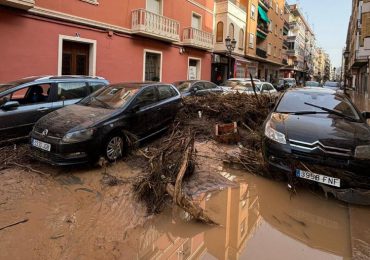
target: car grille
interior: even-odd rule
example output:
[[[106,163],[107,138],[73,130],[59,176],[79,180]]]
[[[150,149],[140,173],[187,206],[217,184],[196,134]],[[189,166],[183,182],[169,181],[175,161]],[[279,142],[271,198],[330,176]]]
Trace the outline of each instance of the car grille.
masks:
[[[42,134],[43,133],[35,129],[33,132],[34,136],[35,137],[41,139],[42,141],[49,142],[58,142],[63,138],[56,136],[50,135],[49,132],[46,136]]]
[[[351,155],[351,150],[349,149],[340,148],[336,147],[328,146],[323,145],[320,141],[316,141],[312,143],[308,143],[291,139],[289,140],[291,148],[296,148],[307,151],[308,152],[315,151],[319,150],[325,154],[335,155],[337,156],[350,157]]]
[[[55,163],[62,162],[66,159],[61,156],[57,154],[52,153],[40,150],[36,148],[33,148],[33,156],[34,156],[39,159],[43,161],[52,162],[57,162]]]

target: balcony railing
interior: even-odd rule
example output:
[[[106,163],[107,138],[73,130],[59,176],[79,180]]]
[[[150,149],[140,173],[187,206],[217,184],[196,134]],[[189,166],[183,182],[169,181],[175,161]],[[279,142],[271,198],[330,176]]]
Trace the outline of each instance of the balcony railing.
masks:
[[[258,29],[263,32],[263,33],[268,34],[269,30],[267,24],[266,24],[262,22],[260,22],[259,24],[258,22],[257,29]]]
[[[175,20],[169,18],[143,9],[136,10],[132,11],[132,32],[134,33],[159,39],[166,41],[175,42],[180,40],[179,29],[179,23]]]
[[[35,1],[33,0],[0,0],[0,4],[1,4],[13,7],[27,10],[34,7],[35,5]]]
[[[183,41],[184,45],[195,47],[208,50],[213,49],[213,37],[212,33],[206,32],[195,28],[189,27],[190,28],[185,28],[183,32]]]
[[[256,55],[262,58],[267,58],[267,54],[266,50],[260,48],[256,48]]]
[[[270,5],[269,0],[259,0],[259,2],[260,6],[266,10],[267,12],[270,7]]]

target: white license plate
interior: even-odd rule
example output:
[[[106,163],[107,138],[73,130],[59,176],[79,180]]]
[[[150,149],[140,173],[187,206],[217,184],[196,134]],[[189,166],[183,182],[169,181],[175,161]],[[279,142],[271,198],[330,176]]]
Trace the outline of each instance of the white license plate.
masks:
[[[35,139],[32,139],[32,146],[39,148],[43,150],[48,151],[50,152],[51,148],[51,145],[48,143],[43,142]]]
[[[331,177],[310,172],[311,171],[305,171],[297,169],[296,172],[296,176],[300,178],[306,179],[317,182],[329,185],[331,186],[340,187],[340,182],[341,180],[337,178]]]

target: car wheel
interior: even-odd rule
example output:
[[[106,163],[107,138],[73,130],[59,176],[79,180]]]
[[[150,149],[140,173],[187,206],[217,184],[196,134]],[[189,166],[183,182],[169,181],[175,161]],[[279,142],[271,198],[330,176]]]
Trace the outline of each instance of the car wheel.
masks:
[[[106,158],[109,162],[113,162],[118,160],[119,159],[123,156],[124,142],[124,140],[122,136],[118,135],[113,135],[109,137],[108,136],[106,143],[106,144],[104,147],[104,154]]]

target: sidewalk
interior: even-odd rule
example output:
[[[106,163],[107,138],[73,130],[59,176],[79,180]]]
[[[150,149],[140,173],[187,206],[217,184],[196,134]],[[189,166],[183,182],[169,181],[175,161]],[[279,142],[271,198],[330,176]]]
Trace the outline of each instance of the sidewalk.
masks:
[[[361,111],[359,112],[368,111],[370,112],[370,99],[364,94],[360,94],[355,91],[351,90],[349,90],[348,93],[350,94],[351,98],[351,99],[356,105],[359,109]]]

